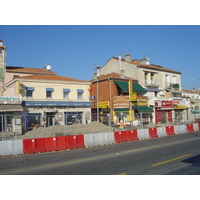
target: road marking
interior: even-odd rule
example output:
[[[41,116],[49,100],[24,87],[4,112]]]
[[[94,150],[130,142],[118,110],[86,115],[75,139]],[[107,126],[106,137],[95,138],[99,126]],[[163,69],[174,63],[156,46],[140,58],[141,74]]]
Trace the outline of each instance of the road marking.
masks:
[[[127,173],[120,173],[122,174],[117,174],[120,175],[127,175]]]
[[[152,165],[150,166],[154,166],[152,167],[156,166],[170,162],[176,160],[186,157],[191,155],[193,154],[189,154],[185,155],[175,158],[165,161]]]

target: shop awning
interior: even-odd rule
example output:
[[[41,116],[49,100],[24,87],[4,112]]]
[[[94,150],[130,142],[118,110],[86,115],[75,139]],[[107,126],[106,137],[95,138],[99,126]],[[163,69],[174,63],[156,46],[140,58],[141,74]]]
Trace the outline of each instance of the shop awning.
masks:
[[[145,106],[144,107],[140,106],[134,106],[133,108],[139,112],[140,113],[147,113],[154,112],[153,109]]]
[[[118,81],[114,81],[121,89],[123,92],[129,92],[129,83],[128,82]],[[144,89],[141,85],[137,83],[133,83],[133,92],[141,93],[145,93],[148,91]]]
[[[118,81],[113,81],[121,88],[122,92],[129,92],[129,89],[128,82]]]
[[[23,107],[21,105],[15,104],[1,104],[0,107],[0,112],[12,112],[23,111]]]
[[[200,113],[200,111],[198,110],[193,110],[191,111],[193,114]]]
[[[174,106],[174,109],[187,109],[187,107],[182,105],[178,105]]]
[[[145,93],[148,91],[144,89],[141,85],[137,83],[133,83],[133,91],[137,92],[138,93]]]
[[[117,112],[125,112],[129,111],[129,108],[114,108],[114,111]]]

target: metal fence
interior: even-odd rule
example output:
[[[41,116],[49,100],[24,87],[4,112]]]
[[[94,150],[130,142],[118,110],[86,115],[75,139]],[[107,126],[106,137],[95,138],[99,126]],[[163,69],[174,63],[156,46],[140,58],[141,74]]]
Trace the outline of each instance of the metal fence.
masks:
[[[94,121],[97,121],[97,115],[93,115],[81,113],[53,114],[43,114],[45,115],[33,113],[31,115],[30,113],[26,115],[16,115],[0,114],[0,140],[6,140],[18,137],[25,134],[30,131],[37,129],[41,127],[47,128],[48,127],[54,127],[55,132],[57,128],[55,126],[62,125],[65,127],[61,130],[58,130],[57,133],[60,134],[64,131],[64,134],[68,134],[70,126],[73,125],[89,124]],[[151,113],[144,113],[134,114],[134,116],[129,116],[128,114],[112,116],[112,120],[109,113],[106,114],[100,113],[98,118],[100,123],[103,124],[111,130],[124,129],[143,128],[149,124],[153,124],[152,117]],[[176,120],[174,124],[180,124],[182,123]],[[92,130],[88,129],[83,133],[88,133]],[[167,124],[170,123],[166,120],[167,121],[163,121],[163,124]],[[98,127],[96,129],[98,132]]]

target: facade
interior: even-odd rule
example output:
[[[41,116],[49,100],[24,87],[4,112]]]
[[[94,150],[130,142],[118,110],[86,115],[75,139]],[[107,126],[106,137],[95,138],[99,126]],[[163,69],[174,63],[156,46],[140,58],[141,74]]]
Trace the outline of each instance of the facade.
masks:
[[[194,90],[192,91],[183,89],[182,98],[183,98],[185,103],[187,107],[187,115],[188,121],[192,121],[199,122],[200,120],[200,91],[194,91]]]
[[[132,102],[138,109],[134,109],[134,115],[140,109],[141,113],[144,106],[149,108],[155,112],[149,112],[149,117],[143,117],[142,116],[142,121],[144,121],[144,118],[147,118],[150,123],[164,123],[185,122],[187,119],[187,107],[182,97],[181,78],[181,72],[180,72],[165,68],[161,66],[150,64],[149,59],[145,58],[140,60],[131,60],[130,54],[126,55],[124,59],[121,58],[121,54],[117,57],[113,57],[107,61],[103,67],[99,69],[99,75],[103,76],[107,75],[111,73],[116,73],[122,78],[132,79],[145,89],[147,91],[137,96],[142,96],[143,102],[138,103]],[[97,79],[97,73],[96,72],[92,78]]]
[[[41,126],[42,125],[49,126],[53,125],[58,124],[62,125],[76,123],[77,121],[80,123],[86,123],[86,119],[89,123],[91,120],[91,103],[89,100],[89,90],[90,82],[60,76],[56,75],[30,75],[32,76],[16,77],[5,85],[5,91],[3,92],[4,96],[8,96],[13,95],[16,97],[20,97],[22,101],[23,111],[21,115],[25,117],[22,124],[24,132],[32,130],[35,125]]]
[[[114,73],[109,73],[111,74],[103,75],[99,74],[93,81],[90,88],[90,98],[92,102],[92,113],[93,119],[105,123],[113,123],[116,125],[120,125],[120,123],[126,125],[138,125],[139,121],[144,123],[149,121],[151,118],[152,109],[148,107],[147,99],[144,95],[147,91],[140,85],[134,80],[127,77],[122,78],[120,74]],[[97,118],[99,114],[99,119]]]
[[[4,81],[5,72],[6,60],[6,46],[3,45],[3,41],[1,39],[0,41],[0,96],[2,96]]]

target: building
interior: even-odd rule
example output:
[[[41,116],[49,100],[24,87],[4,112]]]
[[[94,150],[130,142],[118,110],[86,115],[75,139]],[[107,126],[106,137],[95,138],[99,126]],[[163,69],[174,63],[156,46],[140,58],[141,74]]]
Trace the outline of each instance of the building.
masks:
[[[23,123],[22,123],[24,131],[32,130],[36,124],[40,126],[45,124],[45,126],[49,126],[57,124],[63,125],[65,124],[80,123],[84,123],[91,121],[91,103],[89,100],[89,90],[90,82],[56,75],[32,75],[28,76],[16,77],[11,81],[7,83],[4,87],[6,91],[3,92],[4,96],[10,96],[11,94],[22,99],[22,103],[23,109],[22,116],[24,116]]]
[[[200,120],[200,91],[191,90],[187,90],[183,89],[181,90],[183,91],[182,96],[187,107],[187,117],[188,121],[190,121],[199,122]]]
[[[5,72],[6,60],[6,46],[3,45],[3,41],[1,39],[0,41],[0,96],[2,96],[4,81]]]
[[[137,94],[137,100],[136,102],[132,102],[133,106],[134,114],[136,118],[141,118],[141,116],[136,117],[135,113],[141,113],[145,113],[141,120],[146,122],[147,117],[150,123],[173,123],[177,121],[182,122],[186,121],[186,116],[187,108],[184,104],[182,96],[181,79],[181,72],[165,68],[161,66],[150,64],[149,60],[148,58],[131,60],[130,54],[125,55],[124,59],[121,58],[121,54],[119,54],[118,57],[113,57],[108,60],[104,66],[99,69],[99,76],[104,76],[113,73],[119,74],[120,78],[125,78],[131,80],[133,80],[144,89],[143,93]],[[147,111],[146,107],[150,108],[149,109],[148,118],[145,111]],[[92,78],[97,79],[97,73],[96,72]],[[139,99],[143,99],[141,103],[138,101]],[[134,87],[132,91],[134,93]]]

